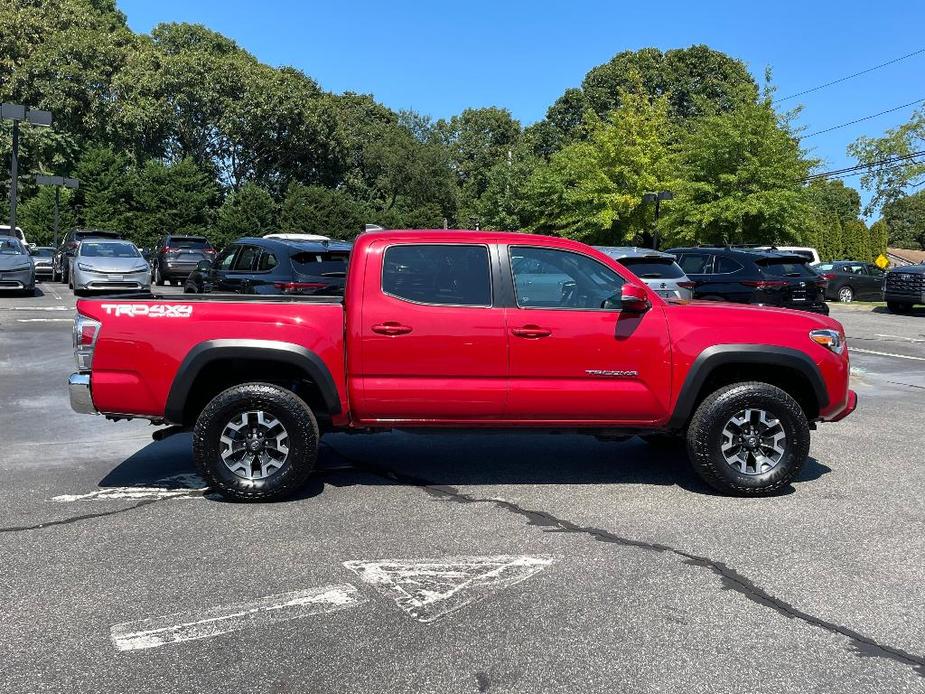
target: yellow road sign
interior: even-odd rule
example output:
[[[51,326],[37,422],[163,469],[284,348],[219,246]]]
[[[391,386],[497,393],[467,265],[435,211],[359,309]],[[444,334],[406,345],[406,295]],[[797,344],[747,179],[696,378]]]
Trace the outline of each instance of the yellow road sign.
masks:
[[[881,254],[876,258],[875,263],[879,268],[884,269],[889,266],[889,259],[883,254]]]

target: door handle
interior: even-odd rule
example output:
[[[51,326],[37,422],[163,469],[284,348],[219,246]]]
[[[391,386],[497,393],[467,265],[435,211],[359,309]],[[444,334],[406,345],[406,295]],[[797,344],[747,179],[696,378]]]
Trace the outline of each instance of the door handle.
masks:
[[[510,331],[514,336],[531,339],[537,339],[550,336],[552,332],[550,329],[531,324],[518,328],[514,328]]]
[[[395,336],[407,334],[412,332],[412,328],[394,321],[390,321],[385,323],[377,324],[372,326],[372,331],[379,334],[391,336]]]

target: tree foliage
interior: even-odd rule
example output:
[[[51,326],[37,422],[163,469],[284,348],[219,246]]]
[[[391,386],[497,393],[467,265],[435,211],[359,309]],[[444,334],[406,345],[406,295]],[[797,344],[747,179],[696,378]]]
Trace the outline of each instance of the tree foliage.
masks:
[[[925,190],[911,195],[897,198],[884,206],[883,211],[883,220],[888,228],[889,244],[895,247],[909,249],[925,249]]]

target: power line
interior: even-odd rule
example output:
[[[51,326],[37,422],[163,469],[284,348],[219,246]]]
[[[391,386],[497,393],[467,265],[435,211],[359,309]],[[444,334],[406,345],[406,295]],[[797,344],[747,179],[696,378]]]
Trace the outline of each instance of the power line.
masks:
[[[830,178],[836,178],[848,174],[874,168],[879,166],[883,166],[887,168],[894,168],[894,165],[902,166],[907,164],[909,160],[919,156],[925,155],[925,150],[903,155],[884,159],[866,164],[859,164],[851,167],[814,174],[809,175],[802,180],[805,182],[816,180]]]
[[[925,53],[925,48],[921,48],[913,52],[869,68],[831,81],[775,100],[778,103],[820,90],[825,88],[854,78],[898,62],[902,61],[920,54]]]
[[[868,120],[893,112],[900,110],[925,101],[925,97],[902,105],[860,118],[844,123],[833,126],[801,136],[801,139],[804,139],[842,128]]]

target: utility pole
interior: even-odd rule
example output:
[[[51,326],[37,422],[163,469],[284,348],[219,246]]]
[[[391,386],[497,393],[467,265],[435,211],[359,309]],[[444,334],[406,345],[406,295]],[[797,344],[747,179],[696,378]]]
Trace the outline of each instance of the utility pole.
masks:
[[[22,105],[3,103],[0,106],[0,119],[11,120],[13,124],[12,131],[11,179],[10,192],[10,207],[9,224],[12,231],[16,230],[16,210],[18,198],[18,163],[19,125],[20,121],[25,120],[33,125],[49,127],[53,118],[51,112],[32,109],[28,109]]]
[[[50,185],[55,187],[55,203],[54,226],[54,246],[58,247],[59,231],[59,218],[60,190],[62,186],[72,189],[77,189],[79,186],[79,180],[74,178],[69,178],[58,176],[37,175],[35,178],[37,185]]]
[[[657,192],[645,192],[642,197],[642,201],[645,203],[655,202],[655,212],[653,234],[653,249],[658,250],[658,223],[660,211],[660,202],[663,200],[669,200],[673,199],[673,195],[672,191],[661,191]]]

